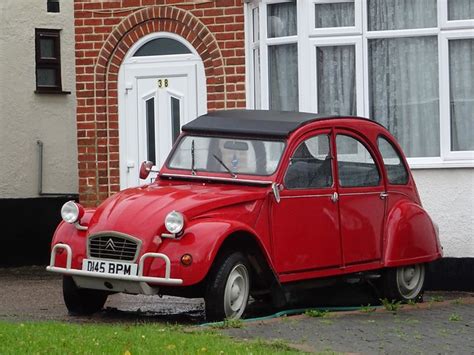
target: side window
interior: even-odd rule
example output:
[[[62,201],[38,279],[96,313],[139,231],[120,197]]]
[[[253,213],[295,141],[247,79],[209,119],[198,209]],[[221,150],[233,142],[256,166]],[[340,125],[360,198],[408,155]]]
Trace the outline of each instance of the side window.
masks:
[[[289,189],[324,188],[332,186],[333,181],[331,165],[330,142],[328,135],[317,135],[306,140],[298,146],[292,157],[284,180],[285,186]]]
[[[377,186],[380,182],[380,175],[375,162],[372,156],[365,146],[361,142],[350,136],[344,135],[337,135],[336,140],[339,180],[340,186],[345,187],[358,187]]]
[[[408,183],[408,173],[404,165],[399,153],[388,140],[383,137],[378,137],[378,147],[382,156],[384,164],[386,170],[389,183],[397,185],[403,185]]]

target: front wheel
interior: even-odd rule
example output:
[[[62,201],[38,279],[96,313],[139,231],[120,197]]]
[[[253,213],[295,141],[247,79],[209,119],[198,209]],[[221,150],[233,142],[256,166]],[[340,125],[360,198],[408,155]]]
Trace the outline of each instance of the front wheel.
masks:
[[[90,315],[99,311],[103,308],[108,296],[108,293],[104,291],[89,289],[84,289],[78,288],[71,276],[63,276],[63,295],[66,306],[71,315]]]
[[[225,319],[239,319],[245,311],[248,301],[250,289],[250,268],[246,257],[241,252],[235,252],[219,259],[213,267],[209,275],[205,298],[206,317],[208,321],[219,321]]]
[[[421,300],[423,292],[425,273],[425,268],[423,264],[416,264],[414,265],[402,266],[400,267],[387,269],[386,273],[384,276],[384,288],[383,293],[385,297],[390,300],[407,301],[414,301]]]

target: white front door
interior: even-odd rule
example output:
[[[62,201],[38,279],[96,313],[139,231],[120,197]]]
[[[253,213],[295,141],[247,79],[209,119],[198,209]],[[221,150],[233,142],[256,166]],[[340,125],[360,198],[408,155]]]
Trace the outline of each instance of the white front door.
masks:
[[[121,189],[154,181],[156,174],[151,174],[147,181],[140,181],[139,176],[139,168],[142,161],[149,160],[155,163],[155,170],[159,170],[164,162],[180,132],[181,126],[197,117],[201,112],[197,88],[197,76],[198,64],[189,61],[178,63],[137,63],[123,64],[122,73],[122,83],[119,87],[123,90],[121,104],[121,111],[120,128],[120,165]]]

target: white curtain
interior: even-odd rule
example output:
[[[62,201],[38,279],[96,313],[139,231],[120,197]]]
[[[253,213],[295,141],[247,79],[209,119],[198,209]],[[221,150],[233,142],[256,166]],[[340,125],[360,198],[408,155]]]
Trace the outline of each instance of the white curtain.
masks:
[[[379,39],[369,40],[369,80],[370,102],[370,117],[386,126],[391,133],[395,135],[408,157],[435,157],[440,155],[439,130],[439,102],[438,69],[437,36],[422,37]]]
[[[355,49],[354,45],[317,47],[317,64],[318,112],[328,114],[357,115],[355,55]]]
[[[297,44],[284,44],[286,45],[269,46],[268,50],[269,72],[269,97],[270,109],[280,111],[298,111],[298,61]]]
[[[437,27],[437,0],[368,0],[368,27],[369,31],[388,30],[415,28]]]
[[[291,2],[287,3],[283,3],[275,4],[268,5],[267,22],[267,29],[269,38],[278,37],[282,37],[289,36],[297,34],[297,21],[296,6],[295,2]]]
[[[474,19],[474,0],[448,0],[448,20],[459,20]]]
[[[336,27],[355,26],[355,17],[354,2],[350,2],[336,3],[331,3],[315,4],[315,27],[318,28]]]
[[[450,95],[451,131],[451,150],[458,151],[474,150],[474,39],[449,40],[449,53]]]

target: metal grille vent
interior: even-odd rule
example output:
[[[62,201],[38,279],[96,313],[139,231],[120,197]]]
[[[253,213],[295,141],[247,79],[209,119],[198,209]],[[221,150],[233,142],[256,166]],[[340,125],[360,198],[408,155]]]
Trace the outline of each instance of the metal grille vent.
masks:
[[[107,235],[93,236],[89,240],[89,256],[95,258],[109,259],[125,261],[134,261],[138,250],[138,243],[130,239],[119,236]]]

